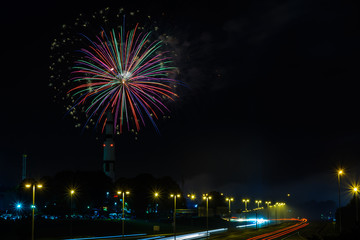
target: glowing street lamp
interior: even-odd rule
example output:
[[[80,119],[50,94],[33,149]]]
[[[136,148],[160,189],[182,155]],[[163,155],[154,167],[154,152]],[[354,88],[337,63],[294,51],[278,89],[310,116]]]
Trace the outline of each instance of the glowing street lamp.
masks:
[[[203,194],[203,200],[206,200],[206,222],[207,236],[207,238],[209,234],[208,233],[208,201],[212,199],[211,195],[210,197],[209,194]]]
[[[247,211],[247,203],[251,202],[250,201],[249,199],[243,199],[242,201],[244,202],[245,206],[245,211]]]
[[[35,206],[35,189],[38,188],[40,189],[44,186],[41,184],[37,184],[33,183],[31,184],[26,184],[25,187],[28,188],[32,188],[32,207],[31,205],[32,209],[32,238],[30,239],[34,240],[34,222]]]
[[[275,217],[276,225],[278,222],[277,210],[279,206],[279,202],[276,202],[273,206],[275,210]]]
[[[358,213],[359,215],[358,208],[358,198],[359,188],[358,186],[354,186],[352,190],[353,193],[355,197],[356,213],[356,225],[360,224],[359,223],[359,218]]]
[[[276,224],[278,221],[278,208],[279,209],[280,212],[281,208],[280,210],[279,208],[285,206],[285,203],[281,202],[276,202],[274,206],[275,208],[275,212]]]
[[[255,203],[257,203],[259,209],[259,204],[263,203],[262,202],[261,200],[255,200]]]
[[[73,206],[72,201],[74,193],[75,195],[75,191],[76,190],[72,189],[70,191],[70,207],[71,213],[70,214],[72,219],[73,211]]]
[[[270,220],[270,211],[269,206],[271,203],[271,201],[265,201],[265,203],[267,206],[267,216],[268,220]],[[266,221],[269,223],[271,221]]]
[[[156,198],[157,200],[160,196],[159,192],[154,192],[153,194],[155,201],[155,212],[157,215],[158,211],[158,203],[156,202]]]
[[[229,207],[229,223],[230,225],[231,211],[231,202],[235,201],[234,200],[234,198],[230,197],[232,198],[227,198],[224,200],[228,201]]]
[[[75,191],[74,189],[70,189],[70,236],[72,236],[73,225],[72,220],[73,210],[73,206],[72,201],[74,193],[75,195]]]
[[[176,199],[181,197],[181,195],[179,194],[171,194],[170,197],[174,199],[174,204],[173,219],[173,224],[174,236],[174,240],[176,240]]]
[[[188,194],[187,197],[192,200],[195,200],[196,199],[196,195],[194,194]]]
[[[340,187],[341,175],[345,174],[344,173],[343,169],[339,169],[337,172],[338,180],[338,195],[339,209],[338,207],[339,211],[339,231],[341,232],[342,225],[341,212],[341,196],[340,191],[341,193]]]
[[[125,194],[128,195],[131,193],[128,191],[119,191],[116,193],[120,195],[121,193],[122,195],[122,236],[124,239],[124,224],[125,216],[124,212],[125,204]]]
[[[187,197],[190,201],[195,202],[196,200],[196,195],[194,194],[188,194]],[[196,203],[194,203],[193,207],[196,208],[197,208],[198,204]]]

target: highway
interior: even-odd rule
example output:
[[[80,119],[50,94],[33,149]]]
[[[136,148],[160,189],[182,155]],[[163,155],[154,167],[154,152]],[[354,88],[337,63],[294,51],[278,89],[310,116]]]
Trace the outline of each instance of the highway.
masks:
[[[306,222],[300,222],[293,225],[276,230],[254,236],[254,232],[253,231],[250,238],[250,234],[239,231],[236,231],[228,232],[225,234],[214,235],[209,237],[208,239],[216,239],[233,240],[237,239],[258,240],[272,240],[283,239],[287,236],[291,235],[295,233],[301,229],[307,226],[309,224]],[[205,239],[207,238],[202,238]]]
[[[215,240],[235,240],[239,239],[240,240],[244,239],[251,240],[274,240],[283,239],[297,232],[301,229],[305,227],[309,224],[306,220],[299,220],[292,223],[271,226],[270,228],[265,228],[256,230],[252,224],[248,225],[248,229],[244,231],[239,228],[228,231],[228,228],[212,229],[208,231],[203,231],[191,233],[183,234],[179,234],[176,236],[176,240],[189,240],[196,239],[200,240],[204,239]],[[134,239],[145,240],[175,240],[174,236],[171,234],[154,235],[138,234],[133,234],[131,235],[125,235],[124,237],[120,235],[116,236],[92,237],[84,238],[64,239],[67,240],[119,240],[123,239],[130,240]]]

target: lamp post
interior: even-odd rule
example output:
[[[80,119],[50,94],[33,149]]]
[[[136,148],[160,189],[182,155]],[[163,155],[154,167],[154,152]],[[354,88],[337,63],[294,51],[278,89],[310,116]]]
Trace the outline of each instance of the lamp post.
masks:
[[[250,201],[249,199],[243,199],[242,201],[244,202],[245,206],[245,211],[247,211],[247,203],[251,202]]]
[[[258,227],[258,225],[257,214],[258,216],[257,211],[258,211],[260,207],[258,206],[260,205],[262,201],[260,200],[255,200],[256,205],[257,203],[257,208],[255,213],[256,215],[256,230]]]
[[[212,199],[211,195],[210,197],[209,194],[203,194],[203,200],[206,200],[206,224],[207,234],[207,239],[209,234],[208,233],[208,201]]]
[[[269,206],[271,203],[271,201],[265,201],[265,203],[267,206],[267,212],[268,224],[269,226],[270,218],[270,211]]]
[[[125,203],[125,194],[128,195],[131,193],[128,191],[119,191],[116,193],[120,195],[121,193],[122,195],[122,236],[124,239],[124,223],[125,217],[124,213]]]
[[[173,219],[173,224],[174,236],[174,240],[176,240],[176,200],[178,197],[179,199],[181,195],[179,194],[171,194],[170,197],[172,197],[174,200],[174,204]]]
[[[353,191],[355,198],[356,214],[356,226],[360,225],[359,224],[359,218],[358,214],[359,216],[358,207],[358,195],[359,189],[356,185],[354,188],[353,186]]]
[[[341,233],[342,227],[341,210],[341,192],[340,187],[341,175],[345,173],[344,172],[342,169],[339,169],[337,173],[338,179],[338,195],[339,209],[338,207],[339,211],[339,230]]]
[[[194,194],[188,194],[187,197],[191,200],[195,200],[196,199],[196,195]]]
[[[226,201],[228,201],[229,209],[229,226],[230,226],[231,212],[231,202],[234,201],[234,198],[230,197],[232,198],[226,198]]]
[[[70,191],[70,235],[72,238],[73,223],[72,223],[73,207],[72,200],[74,193],[75,195],[75,191],[76,190],[72,189]]]
[[[259,205],[263,202],[260,200],[255,200],[255,203],[257,203],[259,209]]]
[[[279,205],[279,207],[283,207],[284,209],[279,209],[281,210],[280,214],[281,213],[280,219],[283,218],[285,218],[285,206],[286,204],[284,202],[280,202]]]
[[[195,201],[196,199],[196,195],[194,194],[188,194],[187,196],[190,201]],[[195,203],[194,208],[197,208],[197,204],[196,205]]]
[[[274,206],[275,208],[275,215],[276,223],[278,223],[278,208],[281,207],[285,206],[285,203],[282,202],[278,203],[280,202],[276,202]]]
[[[42,184],[38,184],[32,183],[34,184],[26,184],[25,187],[27,188],[31,188],[32,186],[32,238],[30,239],[34,240],[34,223],[35,207],[35,192],[36,188],[37,188],[41,189],[43,186]]]
[[[231,202],[235,201],[234,200],[234,198],[230,197],[232,198],[226,198],[226,201],[228,201],[229,207],[229,222],[230,224],[231,212]]]
[[[158,213],[158,204],[156,200],[156,198],[157,200],[160,196],[159,192],[154,192],[155,206],[155,215],[159,214]]]
[[[278,223],[278,219],[276,218],[278,218],[277,213],[277,209],[279,205],[279,204],[277,201],[274,206],[275,208],[275,217],[276,225]]]
[[[72,200],[74,193],[75,195],[75,190],[71,189],[70,192],[70,211],[71,209],[70,213],[71,219],[72,217],[73,211]]]

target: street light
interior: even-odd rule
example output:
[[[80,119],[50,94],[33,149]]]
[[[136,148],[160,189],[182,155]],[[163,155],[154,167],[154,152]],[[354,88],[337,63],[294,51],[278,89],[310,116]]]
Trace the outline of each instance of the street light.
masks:
[[[72,218],[73,212],[73,207],[72,200],[74,193],[75,195],[75,191],[76,190],[72,189],[70,191],[70,211],[71,209],[70,213],[70,217]]]
[[[31,188],[32,186],[32,238],[30,239],[34,240],[34,223],[35,207],[35,189],[38,188],[40,189],[44,186],[41,184],[37,184],[33,183],[31,184],[26,184],[25,187],[27,188]]]
[[[188,194],[187,197],[192,200],[195,200],[196,199],[196,195],[194,194]]]
[[[281,206],[285,208],[284,209],[282,212],[283,214],[283,218],[286,218],[286,210],[285,206],[286,204],[285,203],[281,203]]]
[[[277,209],[279,205],[279,203],[277,202],[273,205],[275,208],[275,217],[276,225],[278,222]]]
[[[159,192],[154,192],[154,196],[153,194],[155,202],[155,214],[159,213],[158,212],[158,203],[156,202],[156,198],[157,200],[160,196]]]
[[[341,193],[340,187],[341,175],[345,174],[344,173],[343,169],[339,169],[337,172],[338,180],[338,191],[339,207],[339,231],[341,232],[342,225],[341,212],[341,199],[340,195],[341,197],[340,191]]]
[[[259,203],[260,205],[262,201],[260,200],[255,200],[255,202],[258,206],[255,213],[256,215],[256,230],[258,227],[258,222],[257,217],[258,219],[258,215],[257,211],[258,211],[260,207],[259,208]]]
[[[170,197],[172,197],[174,200],[174,204],[173,219],[173,224],[174,236],[174,240],[176,240],[176,199],[181,197],[181,195],[179,194],[171,194]]]
[[[359,223],[359,218],[358,213],[359,215],[358,208],[358,198],[359,188],[358,186],[354,186],[352,190],[354,194],[355,198],[356,214],[356,225],[360,224]]]
[[[70,236],[72,236],[73,223],[72,223],[73,207],[72,200],[74,193],[75,195],[75,191],[74,189],[70,189]]]
[[[271,201],[265,201],[265,203],[267,206],[267,215],[268,221],[267,221],[269,225],[270,221],[270,211],[269,206],[271,203]]]
[[[285,206],[285,203],[281,202],[276,202],[274,206],[275,208],[275,212],[276,224],[278,221],[278,208],[281,207]]]
[[[230,197],[232,198],[226,198],[226,201],[228,201],[229,207],[229,223],[230,225],[231,211],[231,202],[234,201],[234,198]]]
[[[263,203],[262,202],[261,200],[255,200],[255,203],[257,203],[259,209],[259,204]]]
[[[208,233],[208,201],[212,199],[212,197],[207,194],[203,194],[203,200],[206,200],[206,222],[207,236],[207,238],[209,234]]]
[[[250,201],[249,199],[243,199],[242,201],[244,202],[245,206],[245,211],[247,211],[247,203],[251,202]]]
[[[119,191],[116,193],[120,195],[121,193],[122,195],[122,236],[124,239],[124,223],[125,217],[124,213],[125,201],[125,194],[128,195],[131,193],[128,191]]]

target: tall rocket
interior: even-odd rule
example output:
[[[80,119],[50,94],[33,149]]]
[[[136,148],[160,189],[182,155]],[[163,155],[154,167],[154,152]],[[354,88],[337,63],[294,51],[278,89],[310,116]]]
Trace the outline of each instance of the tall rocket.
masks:
[[[114,183],[115,179],[115,146],[113,137],[114,133],[114,128],[113,117],[110,111],[108,112],[107,113],[107,121],[105,127],[105,139],[103,145],[103,170],[105,174],[111,178]]]

